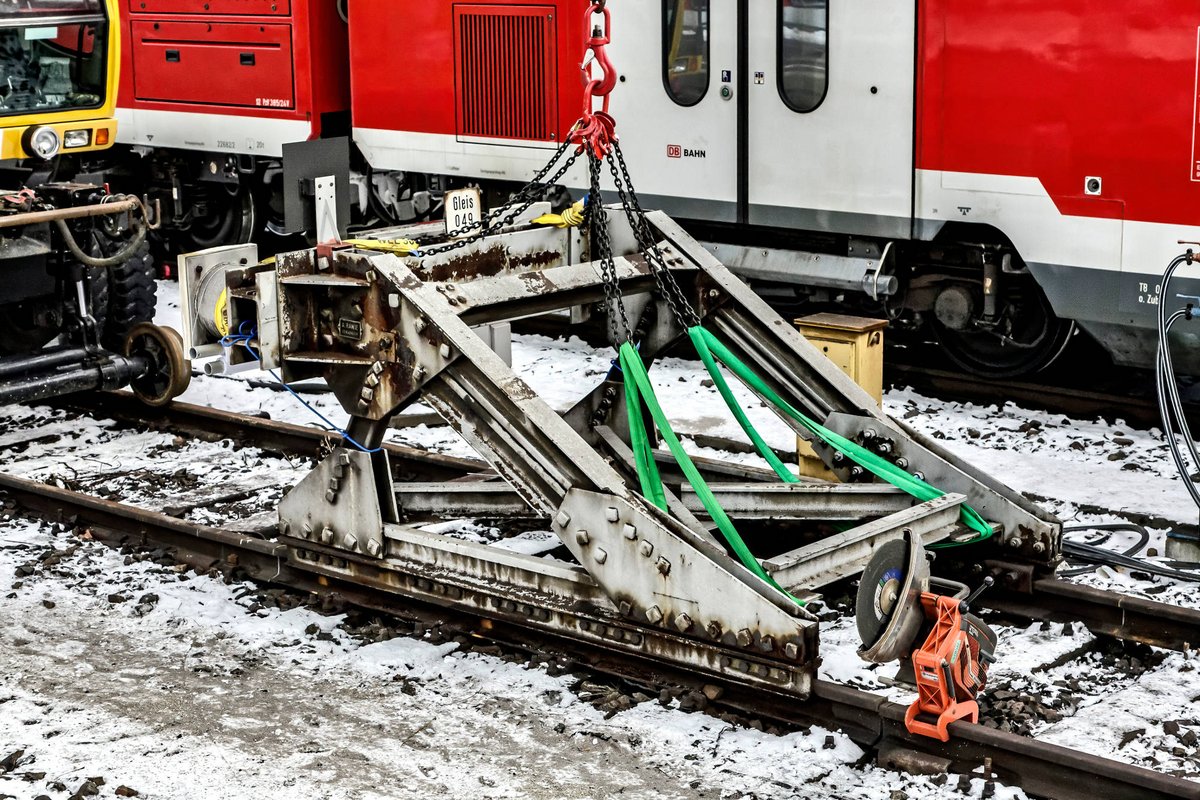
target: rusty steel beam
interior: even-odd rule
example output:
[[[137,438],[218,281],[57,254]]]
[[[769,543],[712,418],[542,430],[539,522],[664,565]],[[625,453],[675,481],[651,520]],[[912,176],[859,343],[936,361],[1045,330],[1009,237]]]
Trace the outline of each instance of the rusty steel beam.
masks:
[[[141,201],[135,198],[127,198],[103,203],[86,205],[68,208],[26,212],[0,217],[0,229],[72,219],[110,215],[127,212],[141,207]]]

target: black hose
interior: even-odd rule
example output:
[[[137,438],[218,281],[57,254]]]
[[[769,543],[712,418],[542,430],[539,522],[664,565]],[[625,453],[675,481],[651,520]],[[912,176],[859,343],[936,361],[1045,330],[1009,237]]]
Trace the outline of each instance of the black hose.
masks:
[[[1113,532],[1130,531],[1140,534],[1138,542],[1119,555],[1126,557],[1134,557],[1149,543],[1150,535],[1149,531],[1143,526],[1132,523],[1102,523],[1100,524],[1084,524],[1064,527],[1061,532],[1066,533],[1089,531],[1102,531],[1108,534],[1099,539],[1079,546],[1097,548],[1110,539]],[[1095,563],[1091,566],[1059,571],[1058,575],[1064,577],[1073,577],[1094,571],[1099,564]],[[1068,543],[1064,541],[1064,551]],[[1078,560],[1090,560],[1085,557]],[[1076,543],[1070,543],[1073,547]],[[1106,553],[1111,551],[1100,551]]]
[[[147,232],[147,226],[144,220],[140,220],[134,223],[134,233],[132,237],[120,251],[113,255],[105,257],[94,257],[84,251],[78,244],[65,220],[56,218],[55,223],[69,252],[81,263],[91,268],[105,268],[117,266],[124,263],[134,256],[146,238]]]
[[[1200,492],[1192,481],[1176,436],[1176,423],[1190,455],[1193,467],[1200,468],[1200,456],[1197,452],[1181,402],[1170,350],[1169,337],[1170,329],[1180,318],[1192,318],[1191,306],[1177,311],[1167,318],[1166,299],[1169,295],[1169,283],[1180,266],[1193,263],[1195,257],[1190,250],[1172,260],[1164,274],[1159,293],[1158,314],[1158,341],[1155,375],[1158,406],[1165,440],[1185,487],[1196,506],[1200,510]]]
[[[1121,552],[1110,551],[1097,545],[1107,541],[1110,535],[1091,543],[1084,543],[1064,541],[1062,547],[1064,554],[1073,560],[1087,562],[1090,566],[1061,571],[1057,574],[1062,577],[1073,577],[1091,572],[1101,565],[1127,568],[1187,582],[1200,582],[1200,573],[1188,572],[1159,565],[1135,556],[1149,543],[1150,533],[1145,527],[1131,523],[1111,523],[1107,524],[1084,524],[1062,528],[1064,533],[1084,531],[1104,531],[1108,532],[1131,531],[1140,534],[1137,543]]]

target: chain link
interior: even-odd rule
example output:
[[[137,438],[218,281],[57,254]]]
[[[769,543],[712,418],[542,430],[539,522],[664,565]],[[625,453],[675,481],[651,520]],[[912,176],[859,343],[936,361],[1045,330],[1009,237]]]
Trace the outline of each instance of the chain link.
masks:
[[[546,189],[555,186],[574,165],[579,156],[578,152],[571,154],[551,177],[546,178],[550,171],[566,152],[570,145],[570,141],[564,141],[546,164],[535,176],[513,195],[503,207],[475,222],[456,230],[456,234],[477,231],[472,235],[439,245],[420,248],[415,254],[425,257],[442,254],[460,249],[483,239],[490,230],[511,225],[518,216],[540,199]],[[442,234],[428,234],[424,240],[439,238]]]
[[[587,149],[590,179],[588,202],[586,208],[589,236],[593,251],[592,258],[600,264],[611,341],[617,346],[626,341],[631,341],[632,331],[627,316],[612,254],[607,211],[603,205],[600,184],[601,160],[592,150]]]
[[[425,257],[453,252],[484,239],[489,231],[511,225],[518,216],[539,200],[547,189],[557,184],[575,164],[582,153],[587,155],[589,171],[589,193],[585,214],[594,260],[599,263],[608,314],[609,333],[614,344],[630,341],[633,333],[624,304],[609,237],[608,214],[603,204],[600,182],[603,162],[607,162],[623,210],[629,222],[639,250],[648,263],[660,294],[667,304],[674,320],[684,329],[700,324],[700,317],[682,290],[668,266],[634,188],[620,145],[615,140],[610,151],[602,158],[589,148],[576,149],[550,176],[551,171],[571,146],[569,141],[564,141],[544,167],[497,211],[457,231],[461,233],[475,231],[472,235],[429,247],[422,247],[413,254]],[[441,234],[429,234],[423,239],[429,241],[438,238]]]
[[[685,329],[700,324],[700,317],[686,297],[664,259],[655,236],[637,197],[619,143],[614,141],[612,151],[616,158],[609,157],[609,167],[624,210],[629,221],[640,251],[646,259],[655,278],[659,291],[667,303],[673,317],[680,326]]]

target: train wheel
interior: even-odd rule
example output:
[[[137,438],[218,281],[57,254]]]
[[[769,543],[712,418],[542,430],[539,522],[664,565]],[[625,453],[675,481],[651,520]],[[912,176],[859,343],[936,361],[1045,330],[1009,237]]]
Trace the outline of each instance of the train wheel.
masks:
[[[975,315],[974,290],[954,284],[940,294],[932,326],[943,351],[957,366],[967,372],[987,378],[1010,378],[1035,373],[1048,367],[1063,353],[1076,331],[1076,323],[1056,316],[1044,294],[1032,280],[1010,281],[1002,298],[1002,310],[995,321],[987,321]]]
[[[147,365],[146,372],[130,381],[130,387],[136,396],[145,404],[156,407],[165,405],[186,391],[191,379],[190,364],[184,356],[182,338],[175,330],[147,323],[140,323],[131,330],[125,342],[124,352],[127,357],[142,359]]]
[[[187,253],[219,246],[248,243],[256,231],[256,210],[252,192],[241,188],[231,192],[222,186],[197,188],[195,192],[197,196],[192,207],[192,220],[186,228],[173,232],[176,252]]]

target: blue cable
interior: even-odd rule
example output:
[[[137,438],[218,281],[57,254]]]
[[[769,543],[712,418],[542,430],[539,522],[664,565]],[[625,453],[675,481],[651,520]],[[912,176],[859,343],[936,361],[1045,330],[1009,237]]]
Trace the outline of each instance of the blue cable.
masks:
[[[384,447],[368,448],[357,441],[343,429],[334,423],[309,403],[289,385],[272,369],[266,369],[268,373],[299,402],[313,414],[336,432],[347,442],[360,451],[369,454],[381,452]],[[245,330],[248,321],[243,321],[239,327],[239,333],[224,336],[220,341],[221,347],[228,348],[238,345],[242,345],[261,366],[262,360],[250,344],[258,333],[252,329],[248,334]]]

